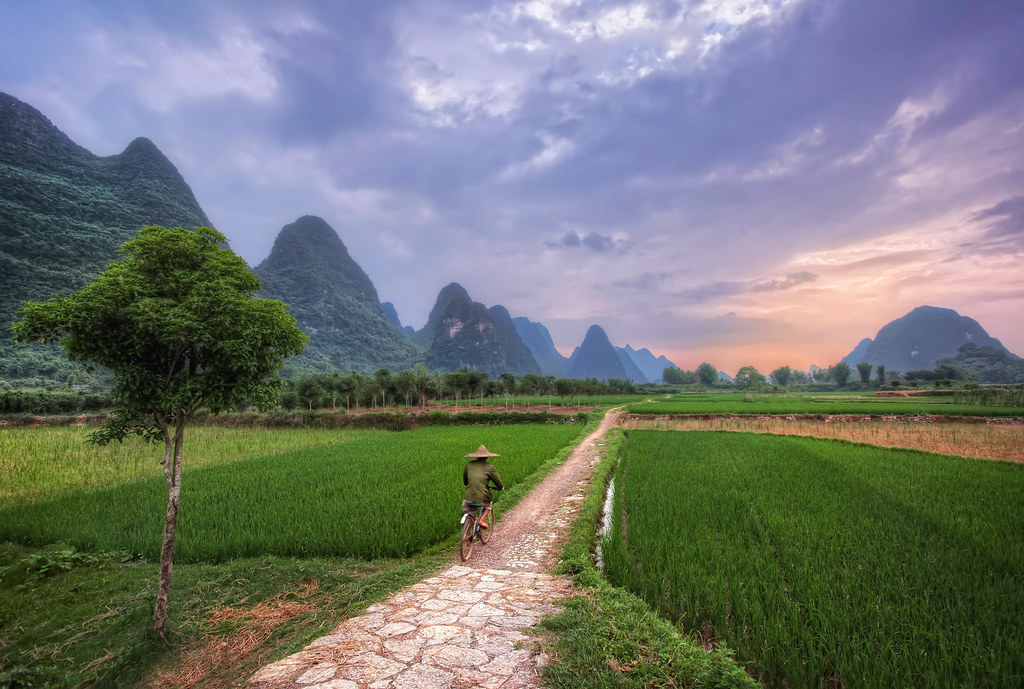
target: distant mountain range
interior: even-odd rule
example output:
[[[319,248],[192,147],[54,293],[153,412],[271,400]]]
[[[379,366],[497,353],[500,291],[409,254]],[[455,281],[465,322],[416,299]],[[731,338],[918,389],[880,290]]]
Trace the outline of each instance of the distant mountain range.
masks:
[[[380,368],[399,370],[423,362],[431,369],[449,371],[464,366],[496,377],[502,373],[630,379],[640,383],[660,378],[660,370],[673,364],[644,350],[613,349],[602,329],[594,325],[572,362],[557,352],[547,328],[524,317],[513,319],[505,307],[475,303],[464,288],[454,282],[441,290],[426,325],[418,332],[402,324],[392,303],[381,303],[372,281],[352,258],[337,233],[321,217],[305,216],[282,228],[268,257],[253,269],[262,282],[262,295],[284,301],[310,339],[304,354],[288,362],[288,371],[317,370],[356,371],[371,374]],[[143,225],[206,227],[211,223],[176,168],[149,139],[137,138],[119,155],[100,158],[74,143],[34,107],[0,92],[0,296],[0,324],[5,328],[14,321],[19,304],[75,291],[116,257],[117,248]],[[11,380],[31,378],[63,380],[81,368],[68,362],[56,347],[18,346],[5,337],[0,338],[0,378]]]
[[[423,329],[413,337],[423,345],[424,360],[429,369],[449,371],[462,367],[483,372],[493,377],[507,372],[517,376],[529,374],[539,375],[542,371],[532,353],[516,332],[516,328],[508,311],[502,306],[487,307],[471,299],[467,291],[458,283],[451,283],[442,289]]]
[[[505,306],[476,303],[462,286],[452,282],[441,290],[425,326],[419,332],[402,324],[392,303],[381,303],[372,281],[350,255],[338,234],[321,217],[305,216],[282,228],[268,257],[253,270],[262,281],[263,295],[284,301],[310,338],[305,354],[290,361],[287,369],[293,374],[306,370],[373,373],[380,368],[400,370],[422,362],[434,370],[449,371],[464,366],[497,377],[500,373],[658,382],[672,362],[643,348],[615,347],[601,327],[594,324],[570,357],[565,357],[555,347],[547,327],[524,316],[512,318]],[[121,244],[145,225],[196,227],[211,224],[183,177],[151,141],[137,137],[118,155],[100,158],[74,143],[35,108],[0,92],[0,327],[6,331],[22,303],[76,290],[114,259]],[[864,338],[843,361],[851,365],[863,362],[885,366],[890,372],[932,368],[940,361],[971,369],[982,381],[1024,381],[1024,363],[974,321],[949,309],[922,306],[882,328],[874,338]],[[82,369],[68,362],[55,346],[17,345],[0,336],[0,380],[42,379],[67,380]]]
[[[904,373],[915,370],[932,370],[936,365],[958,357],[966,344],[973,356],[966,357],[960,364],[980,377],[985,382],[1015,382],[1016,373],[1000,374],[978,363],[978,353],[990,352],[996,363],[995,368],[1000,368],[999,361],[1013,369],[1014,361],[1024,362],[1006,349],[999,340],[990,336],[978,322],[951,309],[931,306],[921,306],[882,327],[874,338],[863,338],[842,361],[852,367],[859,363],[871,363],[875,376],[878,364],[885,366],[888,377],[897,372]],[[1004,379],[992,381],[993,377]]]
[[[398,370],[410,367],[417,358],[417,352],[408,335],[390,320],[383,309],[372,281],[350,255],[335,231],[322,218],[304,215],[281,230],[268,257],[253,270],[262,283],[263,296],[278,299],[285,303],[303,331],[310,337],[303,354],[288,363],[296,369],[337,370],[346,373],[350,370],[370,373],[381,368]]]
[[[5,330],[15,320],[17,308],[25,301],[41,300],[75,291],[113,260],[119,247],[141,227],[149,225],[196,227],[211,224],[187,184],[170,161],[146,138],[135,138],[119,156],[99,157],[74,143],[35,108],[5,93],[0,93],[0,331],[0,378],[62,378],[81,368],[68,362],[54,345],[47,347],[12,343]]]

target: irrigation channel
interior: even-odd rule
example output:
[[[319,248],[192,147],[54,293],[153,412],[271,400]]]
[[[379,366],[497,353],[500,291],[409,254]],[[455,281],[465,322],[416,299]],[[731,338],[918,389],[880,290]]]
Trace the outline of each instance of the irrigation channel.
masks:
[[[382,603],[371,606],[364,615],[351,618],[301,651],[257,671],[245,685],[251,689],[356,689],[398,687],[413,689],[435,689],[464,686],[510,689],[540,687],[538,669],[547,659],[528,647],[516,648],[529,637],[521,631],[536,624],[540,618],[558,610],[558,601],[574,594],[569,577],[549,574],[557,562],[558,550],[586,494],[593,468],[599,461],[602,438],[615,421],[614,410],[606,414],[598,429],[585,439],[570,457],[499,521],[493,539],[485,546],[478,544],[468,565],[455,564],[445,571],[398,592]]]

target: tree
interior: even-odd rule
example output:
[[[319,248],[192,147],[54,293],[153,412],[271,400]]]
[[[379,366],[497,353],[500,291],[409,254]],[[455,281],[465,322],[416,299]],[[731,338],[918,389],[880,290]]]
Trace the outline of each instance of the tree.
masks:
[[[830,372],[833,379],[836,383],[837,387],[841,388],[845,386],[849,378],[851,371],[849,365],[844,362],[840,362],[830,368]]]
[[[759,389],[765,384],[765,378],[754,366],[744,366],[739,370],[734,378],[734,383],[737,388],[742,389]]]
[[[313,375],[303,375],[299,381],[296,390],[300,401],[307,405],[309,411],[312,411],[314,405],[319,406],[321,400],[325,393],[325,389],[322,381],[319,376]]]
[[[783,366],[772,371],[771,375],[775,382],[777,384],[783,387],[788,387],[789,383],[792,378],[793,372],[790,366]]]
[[[561,397],[561,405],[564,409],[565,403],[565,397],[573,391],[573,385],[571,380],[563,378],[559,378],[554,383],[555,392]]]
[[[444,374],[445,386],[454,393],[456,402],[456,411],[458,408],[458,404],[461,399],[462,394],[468,389],[468,369],[464,366],[455,371]]]
[[[485,388],[489,378],[487,373],[480,371],[470,371],[468,377],[470,389],[476,392],[479,402],[478,406],[483,406],[483,399],[485,392]]]
[[[884,364],[879,364],[876,368],[876,372],[878,381],[880,386],[884,386],[886,383],[886,368]]]
[[[499,379],[506,397],[506,410],[508,407],[508,399],[511,395],[513,409],[515,405],[516,378],[514,374],[508,373],[506,372],[499,375]]]
[[[211,228],[185,229],[153,226],[144,228],[122,246],[118,259],[94,280],[71,295],[23,305],[13,329],[20,342],[58,340],[71,360],[107,367],[114,375],[115,415],[89,438],[100,445],[136,434],[149,440],[162,439],[165,446],[163,465],[168,494],[153,631],[162,635],[166,621],[181,485],[185,428],[202,407],[216,413],[246,401],[262,408],[273,406],[281,382],[277,373],[286,357],[301,353],[306,337],[280,301],[253,297],[261,285],[242,259],[226,247],[226,237]]]
[[[542,383],[541,394],[547,395],[548,399],[548,408],[551,409],[551,395],[555,389],[555,377],[552,375],[548,375],[543,377]]]
[[[873,368],[872,364],[865,362],[861,362],[856,364],[857,369],[862,383],[867,384],[869,383],[871,373]]]
[[[373,380],[373,403],[376,407],[376,394],[379,392],[381,396],[381,402],[383,407],[387,408],[387,394],[390,390],[392,385],[391,371],[386,368],[381,368],[375,372]]]
[[[416,364],[414,371],[414,377],[416,393],[419,399],[421,408],[425,408],[428,396],[433,384],[433,378],[424,364],[421,362]]]
[[[410,407],[410,399],[415,393],[416,384],[415,379],[415,375],[412,369],[405,369],[394,376],[394,384],[396,389],[404,395],[406,408]]]
[[[540,375],[534,374],[525,374],[521,379],[520,385],[523,394],[528,396],[539,395],[543,385],[543,381]]]
[[[679,385],[683,384],[683,380],[682,371],[678,368],[673,366],[664,368],[662,374],[662,383],[670,385]]]
[[[336,372],[322,375],[322,380],[326,395],[331,399],[331,408],[332,412],[337,411],[337,395],[341,392],[342,380],[341,376]]]
[[[697,374],[700,381],[705,387],[710,387],[716,383],[718,379],[718,372],[713,365],[706,363],[702,363],[697,370]]]

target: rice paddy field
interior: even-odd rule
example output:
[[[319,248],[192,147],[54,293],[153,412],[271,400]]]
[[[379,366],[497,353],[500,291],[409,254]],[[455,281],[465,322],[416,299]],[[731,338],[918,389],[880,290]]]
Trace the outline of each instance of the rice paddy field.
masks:
[[[535,425],[531,426],[435,427],[397,433],[382,431],[299,431],[207,429],[186,436],[184,475],[176,547],[176,562],[214,562],[232,558],[268,555],[310,557],[351,556],[367,559],[408,556],[451,536],[456,530],[461,504],[463,455],[483,443],[503,456],[494,462],[507,486],[522,481],[580,435],[578,425]],[[127,551],[153,560],[158,557],[167,493],[159,463],[163,447],[150,447],[136,455],[140,442],[102,449],[83,444],[83,429],[5,429],[2,441],[5,478],[0,500],[0,540],[26,544],[67,543],[83,551]],[[86,467],[86,478],[76,477],[79,461]]]
[[[162,464],[164,451],[163,444],[147,444],[139,440],[130,440],[101,447],[89,444],[87,438],[90,429],[74,426],[39,426],[31,427],[0,428],[0,506],[124,482],[163,476]],[[332,429],[303,428],[259,429],[196,425],[186,429],[185,468],[190,470],[234,461],[245,458],[347,442],[383,432],[377,431],[339,431]]]
[[[1024,504],[1024,465],[882,448],[831,440],[738,433],[631,430],[623,445],[617,474],[612,534],[602,543],[608,577],[634,591],[703,642],[731,647],[767,687],[1003,687],[1024,685]]]
[[[823,415],[923,415],[997,417],[1024,417],[1024,407],[1002,407],[956,404],[953,396],[919,396],[880,398],[870,394],[771,394],[713,393],[709,394],[682,394],[627,404],[628,413],[655,415],[699,415],[716,414],[793,415],[800,414]]]

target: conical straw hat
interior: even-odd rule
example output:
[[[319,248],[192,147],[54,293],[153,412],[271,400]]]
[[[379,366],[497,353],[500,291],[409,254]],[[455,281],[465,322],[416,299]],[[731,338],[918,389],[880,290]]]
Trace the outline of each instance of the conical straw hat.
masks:
[[[474,452],[465,455],[466,458],[497,457],[501,455],[488,451],[484,445],[480,445],[478,449]]]

